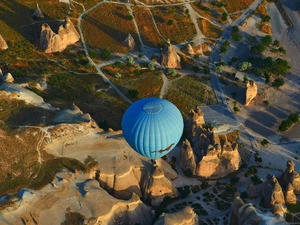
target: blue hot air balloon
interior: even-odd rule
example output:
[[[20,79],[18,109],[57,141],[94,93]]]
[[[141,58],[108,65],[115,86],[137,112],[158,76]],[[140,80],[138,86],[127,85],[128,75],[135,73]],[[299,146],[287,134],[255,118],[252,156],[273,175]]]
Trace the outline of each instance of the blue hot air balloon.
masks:
[[[158,98],[145,98],[138,101],[131,105],[126,111],[122,119],[122,129],[125,139],[134,150],[144,156],[154,160],[165,155],[173,149],[179,141],[182,135],[184,125],[182,115],[175,105],[166,100]]]

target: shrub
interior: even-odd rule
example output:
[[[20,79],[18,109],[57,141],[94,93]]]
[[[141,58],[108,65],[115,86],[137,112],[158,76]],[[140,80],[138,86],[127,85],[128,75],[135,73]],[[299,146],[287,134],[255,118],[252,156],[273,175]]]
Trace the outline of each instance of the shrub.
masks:
[[[111,56],[111,52],[107,49],[103,49],[101,53],[101,58],[105,60],[108,60]]]
[[[235,41],[240,41],[242,39],[242,35],[241,35],[237,33],[233,33],[232,35],[232,39]]]
[[[291,113],[288,118],[290,120],[294,123],[295,123],[299,122],[299,114],[293,113]]]
[[[192,193],[194,193],[194,194],[199,192],[201,190],[199,186],[197,185],[193,185],[191,189]]]
[[[155,69],[155,60],[151,60],[148,65],[148,68],[150,71],[154,71]]]
[[[274,40],[273,42],[273,46],[279,47],[280,43],[278,40]]]
[[[201,189],[205,189],[209,187],[210,186],[208,182],[209,181],[203,181],[201,185]]]
[[[119,73],[116,73],[115,76],[115,78],[121,78],[123,76]]]
[[[265,81],[265,83],[269,83],[270,79],[270,75],[268,73],[264,73]]]
[[[235,176],[230,178],[230,183],[233,185],[239,182],[240,178]]]
[[[128,91],[128,95],[131,97],[135,98],[138,97],[139,93],[139,91],[134,89],[129,89]]]
[[[236,25],[232,27],[232,31],[234,32],[238,32],[239,31],[239,27]]]
[[[285,82],[284,81],[282,78],[277,78],[272,82],[272,86],[278,88],[281,86],[283,86]]]
[[[223,65],[220,65],[216,66],[216,72],[218,73],[222,73],[224,68],[224,66]]]
[[[250,62],[246,61],[241,63],[240,63],[238,67],[238,70],[243,71],[249,69],[253,68],[252,67],[252,64]]]
[[[198,66],[193,66],[192,68],[194,72],[199,72],[200,71],[200,67]]]
[[[121,62],[117,60],[118,61],[115,61],[114,65],[117,69],[118,68],[123,64]]]
[[[174,21],[172,20],[168,20],[167,24],[170,26],[173,25]]]
[[[175,69],[173,68],[168,68],[166,72],[167,75],[176,76],[177,74]]]
[[[292,126],[293,122],[291,120],[287,119],[288,120],[283,120],[280,125],[279,128],[280,131],[284,131],[288,130],[288,128]]]
[[[262,182],[261,178],[259,176],[255,175],[250,178],[251,180],[254,184],[255,185],[263,183]]]
[[[262,38],[261,43],[266,46],[271,44],[272,42],[273,41],[271,36],[270,35],[266,35],[266,36]]]
[[[262,20],[263,22],[267,22],[272,18],[268,15],[267,15],[263,17]]]
[[[237,112],[241,110],[236,106],[233,107],[233,108],[235,112]]]
[[[268,100],[264,100],[263,103],[267,106],[269,106],[269,101]]]
[[[255,175],[257,172],[257,168],[254,166],[250,166],[248,170],[245,174],[245,177],[247,177],[251,175]]]
[[[269,143],[267,139],[264,139],[261,141],[261,145],[265,146],[269,144],[267,143]]]
[[[90,56],[92,59],[96,59],[98,56],[98,54],[95,50],[89,49],[89,51],[88,51]]]
[[[134,19],[133,16],[130,15],[126,18],[129,20],[133,20]]]
[[[134,65],[135,63],[135,61],[133,57],[129,56],[127,59],[127,65],[130,67]]]
[[[223,12],[222,15],[222,20],[225,21],[227,20],[228,14],[229,13]]]
[[[288,205],[287,209],[288,207],[288,209],[291,213],[295,213],[300,211],[300,204],[298,201],[296,204],[292,204]]]
[[[193,174],[191,170],[189,169],[184,171],[183,171],[185,176],[188,177],[193,177]]]

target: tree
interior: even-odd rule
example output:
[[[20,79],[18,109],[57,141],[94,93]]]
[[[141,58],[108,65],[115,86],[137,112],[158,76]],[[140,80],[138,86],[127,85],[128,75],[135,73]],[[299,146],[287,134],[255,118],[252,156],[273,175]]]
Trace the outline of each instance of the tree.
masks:
[[[267,15],[263,17],[262,20],[263,22],[267,22],[272,18],[268,15]]]
[[[151,60],[148,65],[148,68],[150,71],[154,71],[155,69],[155,60]]]
[[[252,64],[250,62],[246,61],[241,63],[240,63],[238,67],[239,72],[240,71],[243,71],[249,69],[251,69],[252,68]]]
[[[232,39],[235,41],[240,41],[242,39],[242,35],[241,35],[237,33],[233,33],[232,35]]]
[[[174,21],[172,20],[168,20],[167,24],[170,26],[172,25]]]
[[[196,71],[196,73],[200,71],[200,67],[195,65],[192,67],[192,68],[195,73]]]
[[[135,64],[135,61],[133,57],[129,56],[127,59],[127,65],[131,67],[132,66]]]
[[[227,20],[228,14],[229,13],[223,12],[222,15],[222,20],[225,21]]]
[[[121,78],[123,76],[119,73],[116,73],[115,76],[115,78]]]
[[[89,52],[90,57],[94,59],[98,57],[98,54],[95,50],[89,49],[88,54]]]
[[[270,79],[270,75],[269,74],[265,72],[264,75],[265,79],[265,83],[269,83]]]
[[[239,31],[239,27],[236,25],[232,27],[232,31],[234,32],[238,32]]]
[[[204,74],[209,74],[210,73],[210,69],[209,66],[204,66],[203,71]]]
[[[277,58],[274,62],[273,60],[272,67],[271,66],[270,70],[273,74],[280,75],[285,75],[291,67],[289,65],[287,61],[280,58]]]
[[[291,113],[288,118],[290,120],[294,123],[295,123],[299,122],[299,114],[293,113]]]
[[[244,82],[248,81],[249,79],[247,74],[245,74],[243,78]]]
[[[255,36],[250,36],[248,39],[251,44],[255,43],[257,40]]]
[[[117,60],[118,61],[115,61],[114,65],[117,69],[118,68],[123,64],[121,62]]]
[[[284,81],[282,78],[277,78],[272,82],[272,86],[278,88],[281,86],[283,86],[285,82]]]
[[[227,47],[223,45],[220,47],[220,52],[222,53],[226,53],[227,51]]]
[[[111,54],[111,52],[107,49],[103,49],[101,53],[101,57],[102,59],[107,60],[110,58]]]
[[[270,45],[272,42],[272,37],[270,35],[266,35],[266,36],[262,38],[261,43],[266,46]]]
[[[167,75],[176,76],[177,74],[175,69],[173,68],[168,68],[166,72]]]
[[[274,40],[273,42],[273,46],[279,47],[280,46],[280,42],[278,40]]]
[[[269,141],[267,139],[263,139],[261,142],[262,145],[265,146],[269,144]]]
[[[220,65],[216,66],[216,72],[218,73],[222,73],[224,68],[224,66],[223,65]]]

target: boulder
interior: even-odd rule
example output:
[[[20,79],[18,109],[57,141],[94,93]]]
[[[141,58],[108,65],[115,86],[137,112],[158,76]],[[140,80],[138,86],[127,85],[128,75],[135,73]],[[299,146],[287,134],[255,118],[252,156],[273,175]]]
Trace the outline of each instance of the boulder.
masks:
[[[291,183],[289,183],[286,188],[286,190],[284,194],[285,198],[285,203],[288,204],[296,204],[297,202],[297,198],[294,192],[293,187]]]
[[[251,100],[255,98],[257,94],[257,86],[253,80],[249,80],[248,82],[247,80],[246,87],[246,93],[245,106],[248,106],[251,101]]]
[[[300,194],[300,176],[297,171],[294,170],[294,166],[295,166],[293,161],[289,160],[288,159],[286,166],[287,166],[285,171],[284,173],[281,177],[280,182],[283,187],[287,186],[290,182],[292,184],[295,194]]]
[[[251,182],[248,187],[246,193],[247,191],[248,198],[252,199],[255,198],[259,197],[259,193],[260,194],[258,190],[252,182]]]
[[[0,33],[0,51],[8,49],[8,46],[6,42],[1,35]]]
[[[83,112],[78,108],[80,107],[76,106],[73,102],[71,109],[65,109],[58,112],[56,117],[55,117],[54,121],[56,124],[63,123],[76,123],[85,122],[87,123],[91,121],[92,120],[91,116],[87,113],[83,114]]]
[[[284,195],[282,191],[282,189],[277,180],[275,176],[271,174],[268,174],[266,178],[266,179],[262,185],[261,191],[262,197],[264,200],[264,206],[268,208],[269,208],[275,205],[275,203],[280,204],[284,204],[285,202]]]
[[[192,147],[191,148],[190,142],[186,139],[187,140],[183,141],[180,153],[179,164],[180,169],[185,172],[189,171],[193,174],[191,175],[195,175],[197,165],[196,164],[195,158]]]
[[[14,82],[14,79],[11,73],[7,73],[7,74],[2,77],[4,78],[2,78],[4,82],[10,83]]]
[[[180,60],[180,58],[176,51],[171,44],[169,39],[168,39],[166,47],[162,50],[161,55],[161,66],[165,68],[170,68],[181,69]]]
[[[185,207],[185,208],[181,210],[174,213],[163,213],[159,218],[154,224],[155,225],[198,225],[198,215],[194,212],[192,208],[188,206]]]
[[[45,53],[59,52],[63,51],[66,47],[77,42],[80,38],[80,36],[76,30],[69,17],[65,17],[65,22],[61,25],[59,26],[58,33],[53,32],[50,26],[46,23],[45,22],[42,26],[40,40],[40,45],[42,49]]]
[[[132,36],[130,35],[132,34],[128,34],[127,38],[125,39],[123,43],[125,44],[123,45],[126,45],[130,50],[134,49],[135,45],[135,42]]]
[[[196,111],[192,109],[190,110],[189,114],[189,118],[187,128],[189,133],[190,132],[192,136],[193,137],[198,136],[199,134],[203,132],[203,126],[205,123],[204,117],[204,113],[201,111],[200,107],[197,107]]]
[[[210,178],[218,178],[223,177],[239,169],[240,166],[242,162],[240,155],[238,151],[238,148],[237,143],[234,148],[230,147],[230,150],[222,149],[223,150],[218,150],[212,146],[211,145],[208,147],[208,151],[207,153],[198,164],[196,174],[201,177]]]
[[[156,164],[154,167],[154,171],[148,175],[147,179],[145,180],[145,184],[144,197],[147,201],[151,203],[152,206],[156,206],[160,205],[160,204],[166,196],[174,197],[178,195],[178,191],[172,184],[170,180],[166,178],[160,167],[159,168]]]
[[[240,198],[240,195],[237,191],[235,194],[235,198],[233,200],[233,211],[236,216],[238,216],[238,212],[239,208],[240,208],[245,204],[243,200]]]
[[[195,53],[193,47],[189,44],[188,43],[186,49],[187,47],[187,53],[191,55],[194,55]]]
[[[36,20],[43,19],[44,17],[44,15],[39,7],[38,3],[37,2],[37,7],[32,15],[32,18]]]

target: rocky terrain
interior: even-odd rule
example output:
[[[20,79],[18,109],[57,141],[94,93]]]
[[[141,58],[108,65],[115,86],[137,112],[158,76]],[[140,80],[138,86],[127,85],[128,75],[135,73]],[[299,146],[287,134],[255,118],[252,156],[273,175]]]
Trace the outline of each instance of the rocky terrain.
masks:
[[[246,93],[245,106],[249,105],[249,104],[256,96],[258,92],[257,87],[257,86],[253,80],[251,80],[246,82]]]
[[[8,46],[6,42],[1,35],[0,33],[0,51],[8,49]]]
[[[185,140],[182,145],[179,162],[181,169],[187,173],[191,173],[196,176],[208,178],[216,178],[223,177],[239,169],[242,162],[238,149],[238,144],[235,142],[231,143],[227,140],[227,136],[221,136],[226,139],[221,141],[220,136],[216,135],[213,130],[205,129],[204,113],[198,107],[196,111],[192,110],[189,115],[188,129],[189,129],[191,135],[190,140],[194,143],[192,148],[189,140]]]
[[[180,62],[180,58],[173,46],[171,44],[169,38],[167,41],[166,47],[162,50],[161,57],[161,65],[165,68],[173,68],[180,69],[181,67]]]

